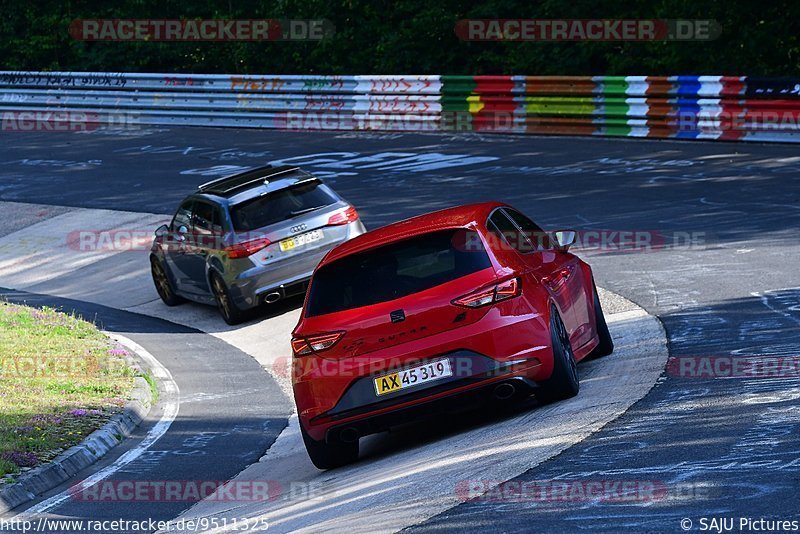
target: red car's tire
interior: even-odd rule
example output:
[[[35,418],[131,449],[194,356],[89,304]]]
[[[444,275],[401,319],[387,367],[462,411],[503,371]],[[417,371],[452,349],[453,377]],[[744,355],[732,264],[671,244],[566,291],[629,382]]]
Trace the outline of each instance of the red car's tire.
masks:
[[[354,462],[358,459],[359,449],[359,444],[357,440],[353,443],[316,441],[308,435],[300,423],[301,434],[308,454],[313,464],[319,469],[325,470],[340,467]]]
[[[600,302],[597,290],[593,283],[594,307],[596,328],[599,339],[599,343],[585,359],[592,359],[599,358],[611,354],[614,349],[614,344],[603,313]]]
[[[555,307],[552,307],[550,325],[554,364],[553,371],[550,378],[541,383],[535,394],[537,399],[544,404],[573,397],[577,395],[580,387],[577,366],[566,329]]]

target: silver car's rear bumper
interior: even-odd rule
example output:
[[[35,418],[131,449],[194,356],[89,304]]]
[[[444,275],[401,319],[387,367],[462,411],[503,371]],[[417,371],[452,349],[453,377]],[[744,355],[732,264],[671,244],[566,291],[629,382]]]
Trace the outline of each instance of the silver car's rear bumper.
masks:
[[[366,232],[365,226],[358,220],[342,227],[342,236],[334,242],[327,242],[321,246],[298,250],[286,255],[278,260],[256,265],[240,273],[231,284],[229,289],[232,297],[240,309],[252,308],[265,302],[265,298],[271,293],[278,292],[281,297],[290,296],[292,292],[305,291],[305,284],[323,257],[335,246]]]

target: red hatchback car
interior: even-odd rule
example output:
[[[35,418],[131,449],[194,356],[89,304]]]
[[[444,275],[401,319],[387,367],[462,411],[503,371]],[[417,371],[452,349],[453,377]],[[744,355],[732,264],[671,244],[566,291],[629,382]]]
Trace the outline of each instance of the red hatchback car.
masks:
[[[542,403],[576,396],[579,386],[576,362],[612,353],[613,345],[599,302],[590,266],[566,250],[576,239],[573,231],[546,233],[522,213],[507,205],[494,202],[457,207],[398,222],[362,235],[331,250],[314,271],[299,322],[293,332],[293,387],[304,441],[313,464],[324,470],[357,460],[358,438],[427,416],[470,407],[491,398],[506,399],[535,395]]]

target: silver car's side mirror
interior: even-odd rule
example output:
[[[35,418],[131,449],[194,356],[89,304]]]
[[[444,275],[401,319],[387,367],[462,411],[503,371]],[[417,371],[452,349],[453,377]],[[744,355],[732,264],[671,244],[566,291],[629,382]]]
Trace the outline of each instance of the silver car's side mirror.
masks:
[[[577,237],[577,233],[572,230],[563,230],[554,232],[554,236],[559,249],[566,252],[575,242]]]
[[[161,237],[165,236],[168,232],[168,228],[166,224],[163,224],[157,228],[154,233],[156,237]]]

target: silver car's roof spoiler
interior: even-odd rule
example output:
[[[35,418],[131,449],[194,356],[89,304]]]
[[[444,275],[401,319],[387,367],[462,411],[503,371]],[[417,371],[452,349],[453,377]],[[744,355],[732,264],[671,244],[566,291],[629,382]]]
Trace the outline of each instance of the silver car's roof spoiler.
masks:
[[[203,193],[215,194],[222,196],[228,196],[237,191],[250,186],[256,183],[261,182],[268,184],[270,180],[294,172],[303,172],[304,176],[296,183],[301,183],[310,180],[317,179],[305,173],[298,167],[294,166],[284,166],[274,167],[268,165],[210,181],[199,186],[198,190]]]

